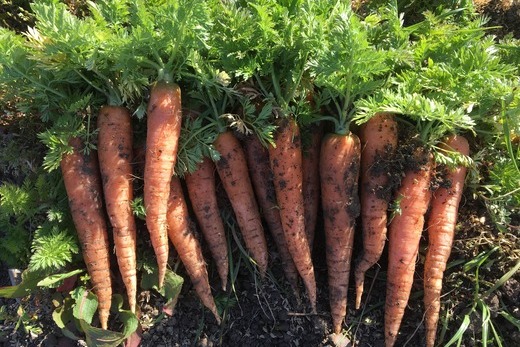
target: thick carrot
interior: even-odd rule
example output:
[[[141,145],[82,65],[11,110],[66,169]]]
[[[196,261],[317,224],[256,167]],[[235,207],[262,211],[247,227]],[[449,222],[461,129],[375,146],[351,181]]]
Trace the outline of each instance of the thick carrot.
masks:
[[[380,259],[386,241],[387,229],[387,214],[390,189],[388,189],[389,179],[389,172],[383,163],[391,161],[397,146],[397,125],[392,114],[377,114],[361,127],[360,138],[362,150],[361,161],[361,185],[360,189],[361,217],[363,236],[363,254],[355,269],[356,293],[356,309],[360,308],[363,291],[365,272]]]
[[[433,194],[427,227],[429,243],[424,268],[424,294],[426,337],[426,347],[434,347],[440,308],[440,299],[442,287],[442,281],[447,262],[450,255],[457,221],[458,208],[462,195],[466,171],[466,167],[461,166],[447,171],[446,181],[450,186],[440,186]],[[469,155],[469,143],[463,136],[452,135],[439,147],[445,150],[458,152],[464,155]]]
[[[355,220],[359,214],[358,182],[361,150],[359,138],[352,133],[347,135],[339,134],[329,134],[323,138],[320,156],[320,169],[322,202],[326,243],[326,257],[328,274],[329,296],[334,333],[340,333],[342,322],[346,314],[347,304],[347,295],[351,263],[355,226]]]
[[[100,109],[98,120],[98,155],[107,212],[112,226],[115,248],[121,276],[126,287],[130,310],[135,313],[137,288],[136,265],[136,227],[131,205],[133,198],[132,169],[131,165],[133,152],[132,143],[133,134],[130,113],[125,107],[105,106]]]
[[[181,128],[181,92],[179,86],[173,83],[159,82],[154,85],[151,91],[147,112],[147,127],[146,152],[144,178],[144,201],[146,213],[146,223],[158,263],[159,283],[160,288],[163,284],[168,258],[168,238],[166,218],[168,197],[170,189],[170,182],[173,172],[177,154],[178,144]]]
[[[235,214],[247,248],[256,262],[262,277],[264,276],[267,270],[268,260],[268,250],[261,219],[249,175],[245,154],[238,140],[230,130],[219,134],[214,143],[215,147],[221,156],[216,165],[223,186],[227,194]]]
[[[92,150],[88,155],[82,154],[82,141],[78,138],[72,138],[69,143],[73,148],[73,153],[64,155],[60,164],[65,186],[67,193],[72,216],[78,235],[85,264],[90,275],[94,293],[96,294],[99,302],[98,311],[101,327],[107,329],[112,293],[110,269],[108,234],[103,212],[101,183],[96,155]]]
[[[274,136],[276,146],[269,146],[269,153],[270,163],[273,174],[276,197],[278,202],[283,229],[288,248],[297,269],[304,282],[313,312],[316,312],[316,284],[314,270],[309,246],[305,231],[304,206],[302,187],[302,156],[300,132],[296,122],[292,119],[283,121]]]
[[[321,141],[323,134],[323,129],[321,125],[314,125],[310,131],[310,140],[308,145],[304,148],[302,160],[302,173],[303,181],[302,186],[304,202],[305,227],[311,253],[313,248],[316,224],[318,213],[320,206],[320,189],[319,166],[319,155],[321,147]]]
[[[387,347],[394,346],[413,282],[416,260],[426,212],[430,201],[430,183],[432,163],[431,155],[424,149],[419,147],[415,150],[412,162],[416,167],[407,169],[396,194],[396,201],[399,205],[399,210],[391,221],[389,228],[389,252],[387,276],[387,285],[385,309],[385,343]]]
[[[257,136],[253,135],[246,138],[244,142],[250,175],[261,211],[264,218],[276,244],[281,261],[283,269],[288,281],[297,296],[298,290],[298,273],[293,260],[289,252],[282,225],[275,194],[273,179],[273,175],[269,161],[269,154],[267,148],[262,145]]]
[[[167,215],[168,229],[168,235],[186,269],[187,272],[198,295],[202,302],[213,314],[216,320],[220,323],[220,318],[211,291],[205,262],[202,253],[200,245],[194,233],[194,225],[190,219],[188,209],[184,198],[180,181],[178,177],[174,176],[171,180],[171,188],[168,203],[168,211]]]
[[[215,183],[215,165],[207,156],[202,162],[198,164],[197,169],[192,173],[185,175],[185,180],[188,192],[193,209],[200,226],[203,234],[209,246],[212,256],[216,263],[218,272],[221,280],[222,288],[226,289],[229,266],[226,238],[224,226],[219,210],[217,199]]]

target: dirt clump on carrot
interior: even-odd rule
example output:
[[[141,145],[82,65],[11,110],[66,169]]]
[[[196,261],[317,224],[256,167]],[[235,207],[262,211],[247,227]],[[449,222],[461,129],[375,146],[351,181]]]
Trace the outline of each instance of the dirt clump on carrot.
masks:
[[[151,90],[147,111],[147,123],[146,150],[144,174],[144,201],[146,213],[146,223],[157,260],[159,277],[159,288],[163,284],[168,258],[168,237],[166,216],[168,198],[170,190],[170,183],[176,160],[181,127],[181,91],[177,83],[157,82]]]
[[[102,205],[102,191],[100,175],[95,151],[90,151],[88,155],[83,152],[83,143],[80,138],[74,137],[69,142],[73,149],[73,153],[64,155],[60,164],[69,203],[71,213],[81,246],[84,261],[91,279],[93,290],[98,299],[98,311],[101,327],[107,329],[112,296],[112,288],[110,268],[108,233]]]

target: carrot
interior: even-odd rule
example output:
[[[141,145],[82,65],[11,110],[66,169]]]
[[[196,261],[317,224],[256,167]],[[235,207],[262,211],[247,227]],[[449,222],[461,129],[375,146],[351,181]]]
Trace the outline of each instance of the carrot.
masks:
[[[434,347],[440,308],[440,298],[442,287],[442,279],[451,250],[457,221],[458,208],[462,195],[466,171],[466,167],[460,166],[447,172],[446,181],[450,183],[450,187],[440,186],[433,194],[427,227],[429,240],[428,250],[426,255],[424,271],[424,303],[426,311],[425,317],[426,335],[426,347]],[[469,155],[469,143],[464,137],[452,135],[440,146],[441,149],[458,152],[464,155]]]
[[[202,253],[200,245],[194,233],[194,225],[190,219],[188,209],[184,198],[180,181],[178,177],[173,176],[170,184],[171,188],[168,203],[168,211],[167,215],[168,229],[168,234],[182,262],[183,263],[197,293],[202,302],[213,314],[220,325],[220,318],[211,291],[205,262]]]
[[[272,235],[278,250],[281,259],[282,267],[289,283],[297,296],[298,290],[298,273],[293,260],[289,252],[283,229],[274,189],[273,176],[269,161],[269,154],[267,148],[262,145],[258,137],[253,135],[246,138],[244,142],[245,151],[251,178],[256,196],[263,216]]]
[[[274,136],[276,146],[269,146],[269,153],[270,163],[273,174],[276,197],[278,202],[283,229],[288,248],[297,269],[304,282],[313,312],[316,312],[316,286],[314,270],[309,246],[305,231],[304,206],[302,187],[302,154],[299,127],[294,119],[283,121]]]
[[[305,227],[310,249],[312,254],[317,217],[320,206],[320,190],[319,167],[319,156],[321,145],[321,141],[323,134],[323,129],[321,125],[312,126],[310,133],[310,142],[308,147],[304,148],[302,160],[302,172],[303,178],[302,187],[305,204],[304,205]]]
[[[207,157],[199,164],[194,172],[185,175],[185,180],[188,192],[193,209],[200,226],[203,234],[209,246],[212,256],[216,263],[223,289],[226,289],[229,265],[225,232],[217,201],[214,172],[216,167],[211,160]]]
[[[221,156],[216,164],[216,168],[234,211],[247,248],[256,262],[262,277],[264,276],[267,270],[268,260],[268,254],[266,241],[259,211],[248,172],[247,161],[243,150],[238,140],[231,131],[226,131],[219,134],[213,144]]]
[[[424,217],[430,201],[430,182],[432,162],[431,156],[423,147],[414,150],[412,163],[417,167],[407,169],[396,194],[396,200],[399,204],[400,212],[395,215],[389,226],[389,252],[387,276],[387,285],[385,309],[385,345],[389,347],[394,345],[409,297],[413,281],[416,260],[421,236],[424,224]]]
[[[397,124],[391,114],[377,114],[361,127],[360,136],[362,150],[361,161],[361,185],[360,189],[361,217],[363,236],[363,254],[355,269],[356,293],[356,309],[360,308],[363,291],[365,272],[380,260],[386,240],[387,230],[387,214],[389,198],[387,196],[389,192],[388,186],[389,182],[388,171],[380,162],[391,160],[397,146]]]
[[[152,89],[147,110],[147,131],[144,182],[144,202],[146,213],[146,222],[158,264],[159,284],[161,288],[163,283],[168,259],[168,239],[166,218],[169,187],[175,164],[181,127],[181,92],[179,86],[173,83],[157,82]]]
[[[105,106],[100,109],[98,120],[98,156],[107,211],[113,230],[115,248],[121,276],[126,287],[130,310],[135,313],[136,305],[137,281],[136,272],[136,227],[131,206],[133,198],[132,171],[132,125],[129,111],[125,107]]]
[[[112,293],[110,270],[108,233],[102,207],[102,191],[95,151],[91,151],[88,155],[82,153],[82,141],[78,138],[72,138],[69,143],[73,148],[73,153],[64,155],[60,164],[65,186],[67,192],[71,213],[81,246],[84,261],[91,279],[94,292],[97,296],[99,304],[98,311],[101,327],[107,329]]]
[[[347,291],[348,287],[354,236],[355,220],[359,214],[358,182],[361,150],[359,138],[351,133],[347,135],[339,134],[330,134],[325,136],[322,143],[320,158],[320,169],[323,215],[327,251],[326,255],[329,290],[329,296],[334,333],[340,333],[342,322],[346,314],[347,304]]]

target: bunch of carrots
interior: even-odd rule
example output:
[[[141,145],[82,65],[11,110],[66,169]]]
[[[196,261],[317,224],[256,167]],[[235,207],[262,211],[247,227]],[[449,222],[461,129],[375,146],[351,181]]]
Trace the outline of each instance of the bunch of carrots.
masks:
[[[262,278],[270,271],[267,230],[277,246],[284,272],[296,296],[302,278],[311,312],[316,313],[317,288],[312,249],[318,246],[314,236],[322,215],[325,243],[331,318],[334,333],[341,333],[347,310],[349,282],[353,263],[356,309],[361,308],[365,273],[379,261],[385,247],[389,249],[385,319],[386,346],[394,346],[412,286],[421,236],[426,228],[429,244],[424,270],[427,346],[434,346],[442,281],[454,236],[458,207],[463,192],[466,168],[460,165],[445,166],[434,163],[432,149],[447,155],[469,156],[468,140],[450,130],[437,137],[435,143],[427,143],[423,138],[403,152],[405,141],[398,136],[408,114],[404,112],[373,112],[355,125],[356,102],[376,92],[392,73],[383,48],[372,45],[363,25],[347,6],[330,2],[324,11],[311,1],[301,1],[301,8],[284,7],[274,0],[245,5],[197,0],[167,3],[155,10],[137,1],[138,12],[115,15],[108,2],[92,6],[94,24],[63,12],[53,17],[46,14],[65,8],[42,9],[41,21],[65,17],[59,24],[72,23],[81,31],[100,30],[92,39],[91,55],[86,57],[49,23],[39,28],[47,40],[31,32],[31,47],[51,56],[41,65],[62,63],[59,48],[76,58],[60,70],[66,78],[99,97],[96,102],[97,131],[67,138],[68,146],[60,161],[73,218],[94,292],[98,295],[100,326],[107,329],[112,292],[109,242],[111,229],[119,268],[126,288],[129,308],[136,313],[138,230],[131,206],[134,199],[134,130],[132,109],[146,120],[143,192],[146,223],[158,268],[158,286],[163,286],[172,243],[203,303],[220,323],[221,319],[214,300],[202,248],[206,243],[217,268],[223,291],[228,287],[229,266],[228,239],[218,203],[216,184],[221,181],[246,247]],[[363,233],[360,259],[352,259],[357,225]],[[212,25],[204,26],[212,11],[229,14]],[[199,146],[190,158],[183,158],[194,138]],[[211,29],[238,36],[231,47],[225,35],[216,35]],[[432,176],[442,174],[446,183],[435,189]],[[58,96],[70,96],[69,84],[55,84],[63,89]],[[131,25],[115,25],[137,19],[132,32],[126,32]],[[246,39],[239,35],[240,30],[256,30]],[[236,71],[231,84],[222,71]],[[251,51],[263,58],[252,62]],[[84,150],[89,140],[97,149]],[[179,170],[179,162],[189,162],[184,170]],[[213,33],[208,45],[199,43]],[[279,32],[279,23],[292,23]],[[94,41],[105,35],[114,40]],[[202,230],[203,240],[197,237],[196,228]],[[326,37],[324,48],[315,44]],[[119,54],[127,60],[113,61]],[[100,68],[91,68],[98,58]],[[305,38],[295,34],[305,30]],[[46,50],[52,43],[59,47]]]

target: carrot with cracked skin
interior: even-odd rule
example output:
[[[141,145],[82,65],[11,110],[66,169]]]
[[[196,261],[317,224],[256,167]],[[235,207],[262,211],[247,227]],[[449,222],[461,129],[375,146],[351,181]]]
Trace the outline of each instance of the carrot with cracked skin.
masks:
[[[112,286],[111,282],[108,234],[103,212],[102,199],[102,190],[97,159],[94,150],[87,155],[82,153],[83,147],[82,139],[73,138],[68,142],[73,148],[73,153],[64,155],[60,164],[72,217],[79,239],[83,257],[90,277],[94,292],[98,299],[98,311],[101,327],[107,330],[112,294]]]
[[[355,221],[359,213],[358,182],[361,150],[359,138],[354,134],[328,134],[323,139],[320,156],[320,172],[322,203],[326,244],[326,256],[329,290],[329,297],[334,333],[339,334],[347,309],[347,297],[355,228]]]
[[[321,140],[323,136],[323,127],[321,125],[314,125],[310,131],[310,140],[308,147],[304,148],[302,159],[302,172],[303,178],[302,187],[304,199],[305,227],[311,253],[313,248],[316,224],[320,205],[320,189],[319,166],[319,155],[321,147]]]
[[[266,240],[258,207],[249,175],[246,157],[239,141],[231,131],[226,131],[219,134],[214,142],[214,146],[220,154],[220,158],[216,163],[217,171],[231,204],[244,240],[246,247],[257,264],[262,278],[266,274],[268,262],[268,253]]]
[[[113,230],[114,243],[120,272],[126,288],[130,310],[135,313],[136,307],[137,282],[136,267],[136,227],[131,205],[133,198],[132,169],[132,157],[133,153],[132,142],[133,135],[130,112],[125,107],[111,106],[105,106],[100,109],[98,119],[98,156],[103,186],[106,208]]]
[[[269,153],[270,163],[273,174],[276,196],[278,203],[284,233],[288,248],[297,269],[305,285],[313,313],[316,312],[316,282],[309,244],[305,231],[304,205],[302,187],[302,153],[299,127],[294,119],[284,119],[274,135],[275,146],[269,146]]]
[[[144,202],[146,213],[146,222],[153,248],[157,259],[159,276],[159,288],[163,285],[168,258],[168,239],[166,215],[168,198],[170,190],[170,183],[176,160],[182,119],[181,108],[181,92],[178,84],[161,81],[156,83],[151,90],[147,111],[147,130],[144,181]]]
[[[355,269],[356,309],[360,309],[364,283],[364,278],[366,271],[379,261],[384,248],[387,234],[387,221],[389,197],[388,196],[389,172],[382,163],[391,160],[397,147],[397,126],[396,122],[391,114],[380,113],[375,115],[361,127],[360,138],[362,151],[361,158],[361,185],[360,189],[361,217],[363,236],[363,251],[362,256]]]
[[[205,157],[202,162],[198,164],[197,168],[193,173],[189,173],[184,176],[191,204],[205,239],[207,242],[212,256],[216,263],[218,272],[221,280],[222,288],[226,290],[229,267],[229,263],[227,249],[227,244],[224,226],[220,213],[217,201],[215,182],[215,165],[209,158]]]
[[[243,140],[251,178],[256,196],[264,219],[273,237],[279,253],[283,270],[294,293],[298,296],[298,273],[293,260],[289,252],[282,225],[274,189],[273,176],[269,161],[269,154],[267,148],[263,146],[259,139],[254,134]]]
[[[431,196],[430,187],[432,165],[432,157],[426,149],[419,147],[414,150],[412,159],[409,164],[416,166],[407,169],[395,196],[400,209],[392,219],[388,229],[389,239],[389,249],[385,311],[385,343],[386,347],[394,346],[412,287],[420,240],[424,226],[425,214],[428,208]]]
[[[209,282],[206,265],[200,245],[194,233],[194,224],[190,219],[188,209],[184,197],[179,177],[175,176],[171,178],[170,188],[170,193],[167,206],[168,206],[167,220],[168,226],[168,235],[186,269],[186,270],[197,293],[202,302],[213,314],[219,325],[221,320],[216,307]]]
[[[444,272],[451,252],[457,220],[458,209],[462,196],[467,167],[459,166],[452,169],[447,169],[446,181],[449,186],[443,185],[436,189],[433,194],[427,226],[428,236],[428,248],[424,268],[424,304],[425,308],[426,346],[431,347],[435,346],[435,341],[440,309],[440,299]],[[441,150],[456,152],[469,156],[469,143],[463,136],[451,135],[439,146]]]

